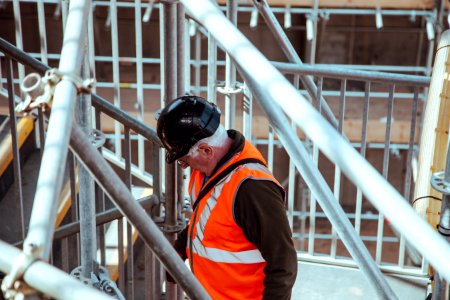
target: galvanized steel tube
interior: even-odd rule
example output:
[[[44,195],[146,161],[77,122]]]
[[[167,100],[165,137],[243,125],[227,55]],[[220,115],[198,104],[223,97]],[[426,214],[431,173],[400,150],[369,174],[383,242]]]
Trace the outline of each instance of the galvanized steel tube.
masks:
[[[399,74],[386,73],[377,71],[368,71],[349,68],[338,67],[331,65],[312,65],[295,63],[273,62],[272,63],[280,72],[288,74],[299,74],[304,75],[308,74],[314,76],[327,77],[331,78],[352,80],[377,82],[382,83],[406,85],[415,85],[423,87],[429,86],[431,78],[426,76]]]
[[[217,44],[215,39],[208,32],[208,67],[207,92],[207,96],[208,100],[214,103],[217,103],[216,91],[217,85]]]
[[[126,268],[127,274],[126,278],[127,280],[126,289],[127,299],[134,299],[134,262],[133,233],[133,229],[131,223],[126,222],[127,252],[127,264]],[[131,150],[130,129],[125,125],[124,132],[124,140],[123,157],[125,160],[125,174],[124,183],[131,192],[132,175],[131,174]]]
[[[308,240],[308,255],[314,255],[315,238],[317,203],[316,195],[310,193],[311,196],[310,201],[310,212],[309,225]],[[319,155],[319,150],[316,144],[313,144],[312,157],[313,164],[317,169],[318,165]],[[320,99],[322,91],[323,85],[323,77],[319,77],[318,81],[317,98]],[[317,109],[321,114],[322,110],[322,106],[320,100],[317,104]]]
[[[442,199],[441,208],[441,213],[438,228],[439,233],[450,243],[450,195],[444,194]],[[449,298],[449,284],[441,277],[439,273],[435,273],[435,286],[433,292],[433,299],[440,300],[444,300]],[[448,184],[450,181],[450,138],[447,147],[447,152],[446,163],[444,173],[444,181]]]
[[[119,41],[117,9],[117,0],[111,0],[110,3],[109,12],[111,32],[112,63],[113,70],[112,71],[113,79],[114,101],[114,105],[119,108],[121,107],[120,79],[119,52]],[[116,156],[120,158],[122,156],[121,141],[121,125],[118,121],[114,121],[114,129],[115,137],[114,142],[115,152]]]
[[[64,272],[42,261],[36,261],[27,268],[23,276],[24,281],[32,288],[38,290],[55,299],[70,300],[88,299],[109,300],[115,299],[85,284]],[[20,251],[14,247],[0,240],[0,270],[6,273],[10,272],[14,266],[13,262],[17,260],[17,258],[20,254]]]
[[[259,11],[265,20],[267,25],[272,32],[288,59],[292,63],[301,64],[303,63],[293,46],[290,42],[283,29],[276,18],[269,6],[266,0],[253,0],[255,7],[257,7]],[[322,106],[326,116],[333,126],[337,127],[338,123],[331,109],[324,98],[316,99],[317,92],[317,88],[311,76],[301,76],[300,78],[303,84],[311,97],[312,98],[322,102]]]
[[[49,119],[46,143],[41,165],[46,167],[40,168],[39,175],[27,237],[24,244],[24,251],[33,251],[28,247],[38,247],[39,257],[45,260],[49,259],[57,206],[61,189],[69,140],[69,135],[72,125],[74,106],[77,89],[73,82],[67,79],[62,79],[56,87],[52,105],[52,112]],[[60,72],[72,74],[79,74],[84,48],[79,46],[84,43],[87,26],[87,18],[90,7],[90,0],[75,0],[70,3],[69,15],[67,21],[69,30],[65,32],[59,67]]]
[[[166,1],[163,3],[164,9],[164,80],[164,104],[167,105],[177,97],[177,74],[179,71],[177,67],[177,50],[180,43],[177,43],[177,3],[174,1]],[[171,227],[177,225],[177,199],[176,190],[177,174],[176,170],[177,164],[165,164],[165,222],[166,226]],[[168,300],[175,300],[177,293],[176,285],[171,283],[167,283]],[[172,244],[175,240],[176,233],[167,233],[168,239]]]
[[[225,67],[225,111],[224,115],[225,117],[225,123],[224,125],[226,129],[235,129],[236,102],[236,96],[234,92],[232,92],[235,87],[236,81],[236,68],[233,62],[230,57],[226,52]],[[237,18],[238,0],[227,0],[227,17],[234,26],[237,26]]]
[[[388,177],[389,163],[390,148],[391,134],[391,129],[393,117],[394,93],[395,89],[395,85],[390,85],[389,90],[389,97],[387,105],[386,119],[385,142],[383,157],[382,174],[387,182]],[[375,257],[377,263],[381,265],[382,249],[383,242],[384,228],[385,216],[381,212],[378,216],[377,234],[376,251]]]
[[[7,78],[8,100],[10,119],[11,140],[13,153],[14,186],[15,195],[15,199],[18,203],[19,218],[20,226],[20,239],[24,240],[25,236],[24,204],[23,198],[22,185],[21,165],[20,154],[18,141],[17,122],[16,114],[15,109],[13,75],[13,71],[12,60],[8,58],[6,61],[6,74]]]
[[[75,234],[80,231],[80,222],[76,221],[68,224],[63,225],[59,227],[55,230],[54,239],[61,239]],[[117,219],[122,216],[121,212],[116,208],[111,208],[111,209],[98,213],[95,217],[95,221],[97,226],[102,225]],[[152,208],[159,203],[158,198],[153,195],[144,198],[137,201],[138,204],[142,206],[143,209],[148,211],[152,209]]]
[[[44,4],[43,0],[38,0],[37,3],[38,17],[39,37],[40,35],[41,60],[44,64],[48,64],[47,53],[47,41],[46,36],[45,15]]]
[[[186,94],[187,91],[185,86],[186,72],[187,66],[189,66],[189,62],[186,62],[186,53],[185,48],[186,44],[185,40],[186,36],[185,32],[186,22],[184,7],[181,3],[177,3],[177,43],[178,47],[177,52],[177,64],[178,68],[177,75],[177,95],[178,97]],[[177,180],[176,184],[177,206],[177,212],[176,219],[184,219],[184,215],[182,215],[181,210],[184,205],[185,185],[185,176],[184,171],[179,164],[176,168]],[[182,300],[185,298],[182,289],[177,285],[177,299]]]
[[[21,15],[20,8],[20,1],[18,0],[13,0],[13,8],[15,28],[15,34],[16,46],[21,50],[23,50],[23,43],[22,36],[23,38],[22,29]],[[25,69],[23,65],[18,65],[18,70],[19,80],[22,80],[25,76]]]
[[[78,178],[79,182],[79,200],[80,228],[81,256],[82,276],[86,278],[90,278],[94,268],[94,263],[96,256],[97,244],[95,220],[95,200],[94,181],[93,179],[85,168],[81,166],[79,170]],[[76,104],[76,116],[77,122],[89,138],[92,131],[92,114],[91,95],[81,94],[78,98]],[[89,78],[90,74],[89,70],[88,51],[87,43],[84,43],[85,47],[83,47],[85,51],[84,62],[82,68],[82,74],[84,79]]]
[[[142,8],[140,0],[135,0],[135,23],[136,57],[136,82],[137,86],[136,95],[136,100],[138,115],[138,120],[144,121],[144,97],[143,82],[144,84],[143,75],[143,53],[142,24],[142,17],[141,10]],[[140,134],[138,137],[138,165],[141,172],[145,172],[145,156],[144,139]]]

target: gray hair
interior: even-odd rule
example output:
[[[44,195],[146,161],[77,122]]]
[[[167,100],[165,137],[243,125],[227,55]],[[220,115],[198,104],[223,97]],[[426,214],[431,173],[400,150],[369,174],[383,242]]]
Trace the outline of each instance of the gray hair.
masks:
[[[195,157],[198,153],[198,146],[201,144],[208,144],[209,146],[216,147],[223,146],[228,136],[227,132],[223,125],[219,124],[219,126],[214,133],[214,134],[199,141],[193,146],[191,148],[188,153],[188,155]]]

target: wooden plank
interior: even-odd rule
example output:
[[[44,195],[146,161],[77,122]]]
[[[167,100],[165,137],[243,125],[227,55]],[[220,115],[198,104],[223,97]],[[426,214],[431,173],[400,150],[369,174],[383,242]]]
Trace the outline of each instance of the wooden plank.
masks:
[[[117,220],[113,220],[110,224],[106,233],[105,232],[106,254],[106,267],[109,273],[110,279],[116,282],[119,276],[118,247],[118,224]],[[132,192],[135,199],[140,199],[147,196],[151,195],[153,193],[153,189],[151,188],[133,187]],[[128,259],[127,237],[127,224],[126,219],[124,219],[123,226],[123,242],[124,262]],[[138,237],[138,233],[136,229],[132,226],[132,241],[134,245]],[[97,254],[97,258],[100,262],[100,252],[98,249]]]
[[[383,9],[433,9],[433,0],[378,0],[374,1],[360,0],[319,0],[319,8],[329,7],[330,8],[375,8],[379,7]],[[293,7],[313,7],[313,0],[268,0],[269,6],[283,6],[290,5]],[[252,5],[252,0],[240,0],[238,4],[247,5]],[[226,4],[226,0],[219,0],[218,3],[224,5]]]
[[[378,0],[374,1],[360,0],[319,0],[319,8],[357,8],[361,9],[366,8],[370,9],[379,7],[383,9],[433,9],[433,0]],[[269,6],[274,7],[280,7],[288,5],[292,7],[313,7],[313,0],[268,0]],[[253,5],[252,0],[238,0],[239,5],[244,5],[249,6]],[[217,2],[221,5],[226,5],[227,0],[218,0]],[[450,3],[446,3],[447,7],[450,7]],[[133,0],[125,0],[130,2]],[[157,0],[156,2],[161,2]]]
[[[391,139],[392,143],[409,143],[410,121],[402,120],[396,120],[392,125]],[[367,138],[369,143],[384,143],[385,127],[386,125],[376,120],[369,120],[368,125]],[[360,142],[361,140],[362,120],[356,119],[349,119],[344,121],[344,131],[347,137],[353,142]],[[259,139],[268,137],[268,128],[269,124],[267,118],[264,116],[258,115],[260,116],[253,116],[253,122],[252,127],[253,129],[252,136]],[[112,119],[106,116],[102,116],[102,131],[105,133],[110,133],[114,132],[114,124]],[[145,112],[144,117],[145,123],[151,127],[156,129],[156,121],[154,117],[154,112]],[[236,116],[236,128],[242,129],[242,116]],[[417,143],[418,139],[418,135],[416,135],[415,140]],[[300,132],[299,137],[304,137]],[[416,133],[420,131],[416,128]]]
[[[60,194],[60,202],[58,207],[56,220],[55,223],[55,228],[59,227],[70,208],[72,203],[70,187],[70,179],[67,179]],[[77,195],[79,191],[78,180],[78,176],[76,176],[76,193]]]
[[[441,41],[447,41],[447,46],[443,47],[441,45],[436,55],[435,64],[433,70],[433,76],[429,92],[424,118],[419,154],[417,180],[414,195],[414,199],[422,199],[416,201],[414,206],[417,212],[426,219],[435,228],[439,222],[441,201],[432,200],[429,196],[440,198],[443,196],[431,187],[430,180],[433,173],[444,170],[447,153],[448,141],[448,132],[450,121],[450,103],[449,99],[450,93],[450,51],[448,46],[450,39],[450,34],[446,33],[442,37]]]
[[[3,174],[6,169],[13,160],[13,156],[12,139],[11,134],[7,134],[9,135],[1,142],[0,147],[0,175]],[[20,148],[33,130],[34,126],[34,120],[30,117],[26,117],[20,119],[17,124],[17,137],[19,148]]]

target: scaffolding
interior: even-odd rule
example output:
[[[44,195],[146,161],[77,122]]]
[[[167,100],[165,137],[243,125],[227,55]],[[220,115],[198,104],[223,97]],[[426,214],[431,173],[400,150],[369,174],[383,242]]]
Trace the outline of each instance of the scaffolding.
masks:
[[[73,0],[69,3],[49,0],[26,1],[26,5],[36,4],[41,53],[23,52],[20,5],[24,3],[14,0],[12,4],[15,23],[16,46],[1,38],[0,45],[6,76],[1,78],[1,94],[8,98],[11,127],[16,197],[18,202],[20,235],[15,243],[23,248],[21,252],[4,242],[0,242],[0,270],[7,273],[1,288],[8,297],[25,291],[23,284],[57,299],[110,298],[92,287],[102,290],[117,298],[135,299],[134,244],[138,234],[145,245],[145,298],[182,299],[184,293],[193,300],[210,298],[170,245],[178,231],[185,226],[185,175],[179,167],[162,164],[163,150],[148,115],[178,96],[187,93],[203,94],[224,108],[225,127],[241,130],[247,138],[267,151],[267,159],[270,170],[287,169],[284,185],[288,187],[287,213],[297,247],[299,260],[360,268],[379,298],[395,299],[399,296],[386,281],[381,272],[426,278],[430,263],[443,279],[450,280],[450,270],[447,262],[450,252],[449,244],[415,212],[411,205],[411,192],[414,187],[414,161],[417,156],[421,124],[420,113],[428,93],[435,40],[440,39],[445,11],[443,4],[432,10],[341,9],[319,8],[317,0],[311,8],[282,7],[270,8],[266,1],[254,1],[254,7],[230,1],[227,6],[221,6],[207,0],[153,3],[104,1]],[[424,66],[351,66],[315,64],[318,42],[331,15],[374,15],[377,29],[383,28],[383,15],[422,18],[429,45]],[[36,134],[41,151],[41,166],[27,231],[15,108],[27,97],[36,98],[31,88],[42,79],[25,76],[25,70],[36,72],[45,78],[57,77],[53,92],[46,102],[31,113],[37,124]],[[238,14],[247,14],[252,28],[257,27],[257,15],[261,14],[289,62],[270,61],[238,30]],[[54,15],[61,14],[61,27],[64,33],[61,54],[48,54],[45,8],[54,10]],[[284,30],[291,28],[294,14],[304,16],[306,21],[304,29],[308,43],[308,64],[304,64]],[[135,57],[120,55],[119,8],[127,8],[122,14],[133,14]],[[144,57],[143,25],[154,16],[158,9],[159,58]],[[72,202],[70,222],[55,231],[61,192],[66,179],[69,184]],[[94,17],[96,9],[107,14],[106,25],[110,32],[111,54],[103,56],[95,46],[101,32]],[[107,231],[114,227],[117,241],[116,266],[117,275],[104,276],[108,262]],[[396,151],[403,151],[405,174],[401,183],[394,186],[388,182]],[[361,111],[351,117],[360,120],[358,137],[346,133],[346,105],[350,104],[358,104]],[[97,81],[96,88],[86,83],[89,78],[101,77],[98,66],[103,66],[110,64],[111,81]],[[151,189],[151,204],[133,195],[137,181]],[[385,107],[375,130],[381,132],[381,137],[376,138],[369,107]],[[381,167],[367,161],[367,150],[376,148],[383,149]],[[159,84],[146,79],[146,66],[159,66]],[[387,258],[383,249],[386,243],[396,244],[398,259]],[[410,118],[399,121],[394,119],[397,105],[410,113]],[[288,155],[287,168],[276,160],[281,148]],[[331,223],[326,233],[317,232],[317,226],[326,218]],[[50,265],[60,251],[63,273]],[[128,71],[121,72],[123,64],[136,66],[130,83]],[[164,268],[174,277],[178,284],[165,282]],[[319,164],[324,159],[333,171],[326,175]],[[328,250],[317,249],[317,240],[325,240],[329,245]],[[207,59],[202,59],[202,39],[207,39]],[[376,223],[376,233],[367,233],[367,222]],[[379,71],[409,72],[422,75],[388,74]],[[401,129],[406,138],[392,140]],[[284,14],[284,29],[275,15]],[[61,246],[51,255],[56,240],[61,240]],[[43,283],[42,272],[55,280]],[[344,194],[343,186],[350,187],[355,192]],[[134,108],[128,108],[130,96],[134,97]],[[106,209],[110,202],[118,208],[114,211]],[[375,244],[372,254],[367,249],[370,242]],[[120,169],[121,179],[110,165]],[[27,91],[23,86],[28,80],[32,80]],[[102,97],[102,93],[113,98],[111,102]],[[20,83],[23,87],[20,93],[15,92]],[[322,33],[317,33],[320,19]],[[254,106],[255,101],[261,106],[261,111]],[[90,285],[81,284],[75,277]],[[104,225],[113,220],[115,225]],[[203,76],[206,67],[207,81]]]

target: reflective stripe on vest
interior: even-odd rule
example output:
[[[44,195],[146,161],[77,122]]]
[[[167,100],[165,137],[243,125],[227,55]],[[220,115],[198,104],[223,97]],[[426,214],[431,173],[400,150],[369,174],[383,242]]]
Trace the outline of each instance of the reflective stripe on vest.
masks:
[[[200,256],[208,259],[215,262],[230,263],[238,263],[249,264],[265,262],[265,261],[258,249],[238,252],[232,252],[218,249],[205,247],[202,245],[200,240],[196,238],[193,243],[193,252]]]
[[[249,163],[238,167],[229,174],[216,185],[211,193],[201,214],[196,225],[196,235],[192,243],[193,252],[200,256],[215,262],[234,263],[242,263],[246,264],[261,263],[265,261],[258,249],[236,252],[229,251],[213,248],[205,247],[202,242],[204,235],[204,230],[212,211],[217,204],[217,200],[221,193],[224,185],[231,180],[232,177],[239,169],[246,168],[251,170],[260,171],[272,176],[269,170],[262,165],[257,163]]]

